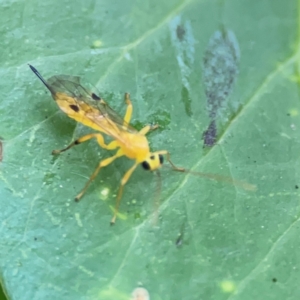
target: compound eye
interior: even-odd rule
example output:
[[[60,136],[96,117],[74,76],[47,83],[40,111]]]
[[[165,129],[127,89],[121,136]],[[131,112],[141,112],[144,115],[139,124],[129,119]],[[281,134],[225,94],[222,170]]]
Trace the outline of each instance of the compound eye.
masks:
[[[142,167],[146,170],[150,170],[150,166],[148,162],[147,161],[143,161],[145,162],[142,162]]]
[[[163,164],[164,160],[164,159],[163,155],[159,154],[158,157],[159,155],[159,159],[161,166]]]

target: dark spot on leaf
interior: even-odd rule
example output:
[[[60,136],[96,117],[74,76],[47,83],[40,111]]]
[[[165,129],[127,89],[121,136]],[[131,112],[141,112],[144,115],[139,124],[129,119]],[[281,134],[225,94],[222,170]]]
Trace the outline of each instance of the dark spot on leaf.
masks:
[[[272,280],[274,283],[278,281],[276,280],[278,279],[274,278]]]
[[[295,189],[298,189],[300,187],[297,185],[295,185]]]
[[[185,30],[184,27],[183,27],[180,25],[178,25],[176,29],[176,33],[177,37],[181,42],[183,39],[185,34]]]
[[[203,79],[207,101],[207,108],[209,117],[211,120],[210,126],[212,125],[212,121],[215,120],[221,116],[221,111],[228,103],[228,98],[233,88],[238,73],[239,53],[239,48],[237,40],[233,32],[224,30],[223,31],[219,30],[214,33],[210,39],[203,58]],[[209,127],[206,133],[211,130]],[[211,144],[204,144],[210,146]],[[204,143],[205,143],[206,139],[204,139]]]
[[[215,120],[212,120],[208,128],[203,134],[204,146],[211,147],[216,143],[217,136],[217,132]]]
[[[175,244],[178,248],[182,246],[184,238],[185,225],[185,221],[181,226],[179,234],[175,242]]]
[[[93,92],[92,95],[91,95],[93,99],[98,101],[102,99],[101,98],[95,94]]]
[[[290,116],[290,113],[287,113],[287,116]]]
[[[37,239],[35,236],[34,238],[35,242]]]
[[[69,106],[73,111],[78,112],[79,111],[79,107],[75,105],[71,105]]]
[[[183,238],[182,235],[179,235],[175,242],[175,244],[178,248],[179,247],[181,246],[183,242]]]
[[[154,160],[155,156],[154,158],[154,155],[151,155],[150,158],[152,160]]]
[[[191,102],[192,102],[190,97],[189,94],[188,89],[184,86],[183,85],[181,92],[181,99],[184,104],[186,114],[189,116],[192,116]]]

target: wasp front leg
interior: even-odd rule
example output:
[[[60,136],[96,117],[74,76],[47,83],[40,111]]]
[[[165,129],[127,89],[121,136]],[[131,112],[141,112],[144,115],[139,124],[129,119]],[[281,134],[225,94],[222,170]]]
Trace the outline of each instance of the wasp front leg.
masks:
[[[83,189],[75,198],[75,201],[78,202],[82,197],[86,191],[90,184],[95,178],[98,174],[100,172],[101,168],[105,167],[112,163],[115,159],[121,156],[123,156],[123,154],[121,150],[120,150],[113,156],[103,160],[99,163],[97,167],[90,177]]]
[[[156,124],[154,125],[148,125],[141,129],[139,132],[141,135],[145,135],[150,131],[151,131],[156,129],[160,126]]]

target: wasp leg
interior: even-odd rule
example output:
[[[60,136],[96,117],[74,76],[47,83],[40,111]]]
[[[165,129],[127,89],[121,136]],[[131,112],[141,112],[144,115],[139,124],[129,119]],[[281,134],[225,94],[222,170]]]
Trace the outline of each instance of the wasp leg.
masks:
[[[126,105],[127,103],[127,108],[124,118],[124,122],[128,124],[129,124],[129,123],[131,119],[133,107],[130,99],[130,95],[129,93],[125,93],[124,98]]]
[[[151,131],[156,129],[160,126],[156,124],[157,125],[148,125],[141,129],[139,132],[141,135],[145,135],[150,131]]]
[[[80,193],[75,197],[75,201],[77,201],[78,202],[82,197],[86,191],[90,184],[95,178],[99,172],[101,168],[105,167],[112,163],[115,159],[123,155],[122,151],[119,151],[113,156],[103,160],[99,163],[97,167]]]
[[[139,164],[140,163],[135,163],[125,174],[122,179],[121,182],[118,193],[116,202],[114,214],[112,219],[110,223],[112,225],[115,223],[119,207],[123,192],[123,189],[125,185],[128,181],[134,171]]]
[[[112,150],[116,148],[118,146],[113,142],[112,142],[109,144],[108,145],[106,144],[102,135],[98,133],[93,133],[81,137],[76,140],[69,145],[65,148],[60,150],[53,150],[52,153],[54,155],[58,154],[67,150],[73,147],[74,146],[87,141],[93,138],[96,138],[100,146],[105,149]]]

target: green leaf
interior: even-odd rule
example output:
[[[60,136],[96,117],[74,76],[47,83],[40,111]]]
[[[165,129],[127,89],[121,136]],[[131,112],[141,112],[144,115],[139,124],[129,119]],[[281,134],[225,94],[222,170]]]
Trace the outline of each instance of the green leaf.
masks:
[[[298,299],[300,294],[299,280],[300,170],[300,109],[299,92],[300,74],[299,3],[295,1],[266,0],[260,1],[241,0],[213,1],[109,1],[29,1],[16,1],[1,2],[0,40],[1,48],[0,89],[2,97],[0,102],[2,155],[0,166],[0,187],[1,249],[0,268],[1,282],[9,299],[128,299],[136,287],[143,287],[148,291],[152,300],[164,299]],[[132,122],[139,129],[149,123],[158,123],[162,127],[148,135],[152,151],[167,149],[174,163],[196,172],[214,173],[255,185],[256,191],[247,190],[240,184],[213,181],[188,173],[173,172],[170,168],[161,168],[162,185],[160,204],[156,200],[158,176],[138,168],[125,186],[119,217],[114,227],[109,225],[120,180],[134,162],[122,157],[101,171],[79,204],[74,200],[100,160],[113,154],[100,148],[95,141],[84,143],[56,157],[51,156],[52,149],[61,149],[78,137],[92,131],[73,121],[60,111],[50,94],[30,70],[28,63],[37,68],[45,78],[60,74],[79,75],[99,89],[103,98],[121,115],[125,113],[124,92],[130,92],[134,108]],[[213,140],[203,149],[204,139],[211,133]],[[212,102],[210,95],[220,100]],[[158,221],[152,223],[158,213]],[[210,112],[216,106],[216,113]]]

